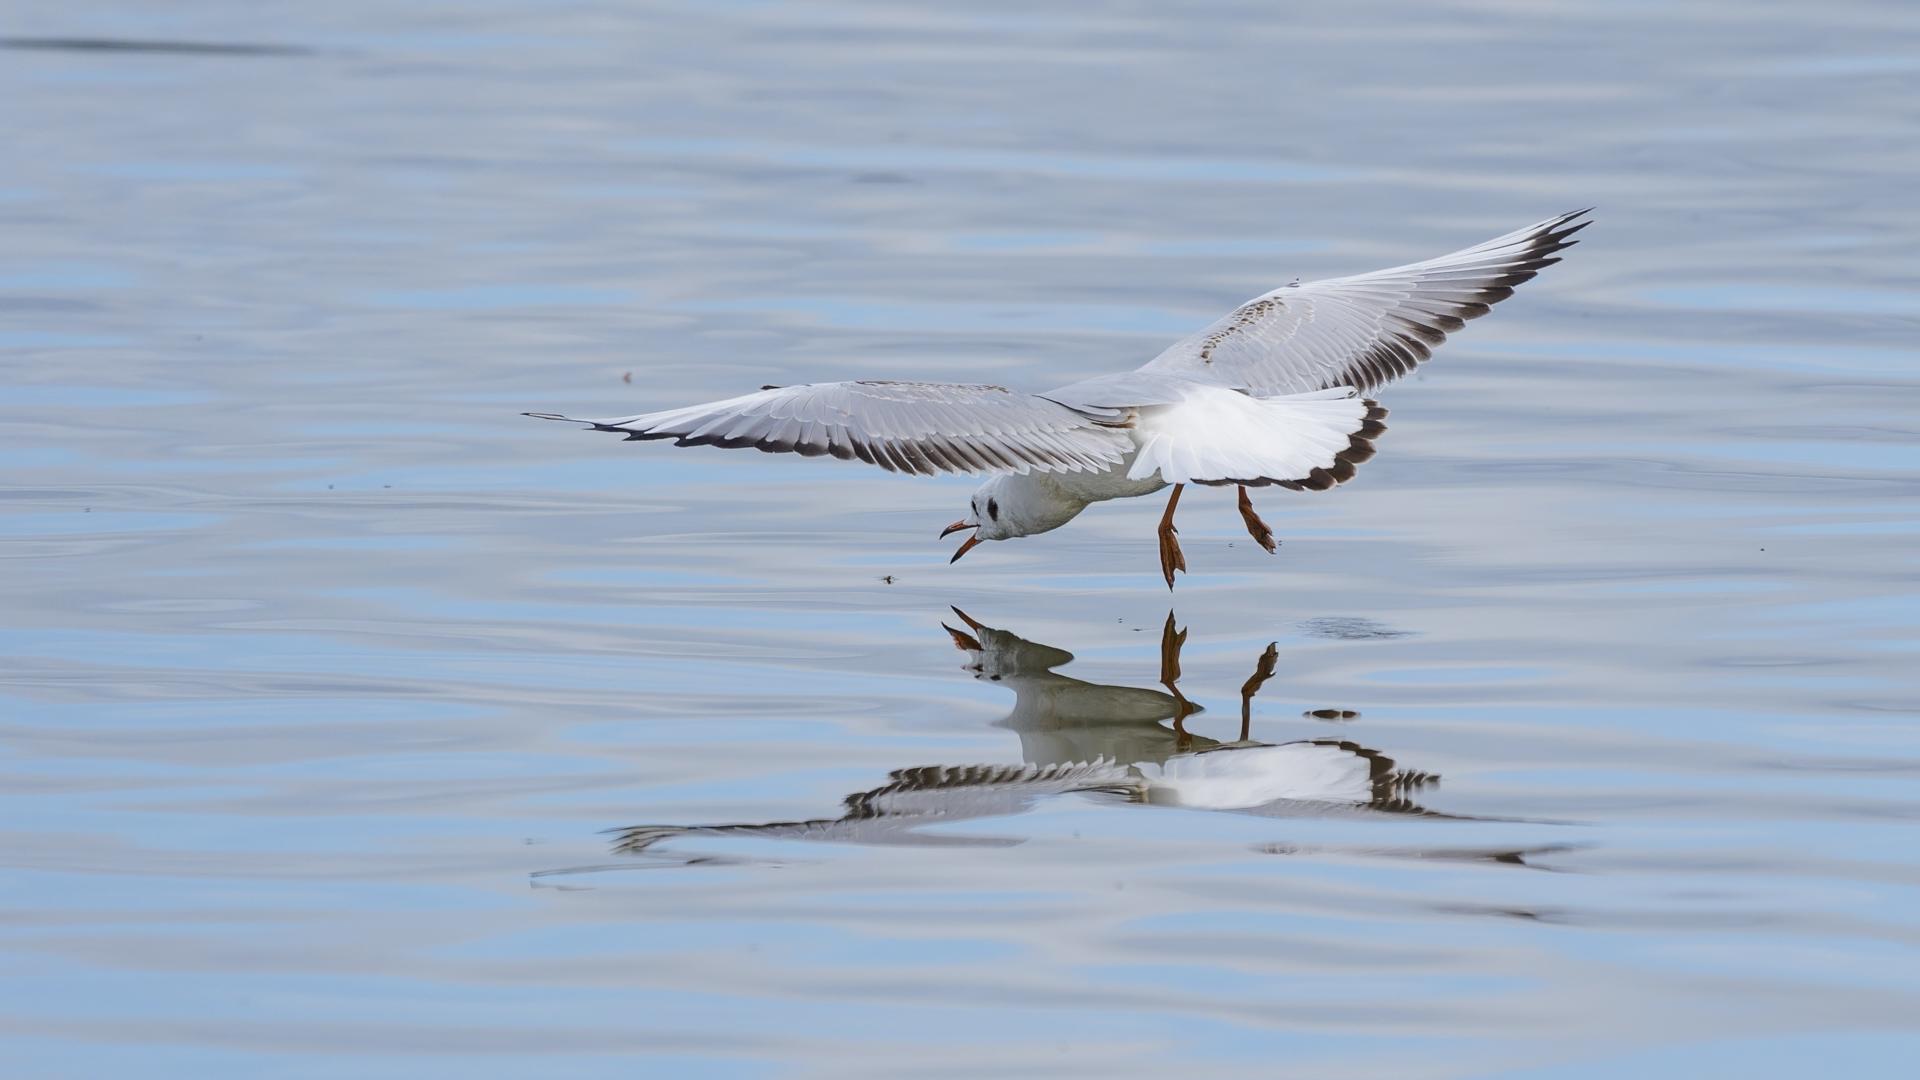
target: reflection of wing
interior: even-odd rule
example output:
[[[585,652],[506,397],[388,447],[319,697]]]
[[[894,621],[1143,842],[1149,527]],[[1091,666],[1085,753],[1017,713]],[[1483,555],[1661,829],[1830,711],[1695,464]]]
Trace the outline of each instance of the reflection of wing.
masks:
[[[725,400],[627,417],[582,420],[551,414],[527,414],[544,419],[567,420],[602,430],[627,433],[631,439],[675,439],[677,446],[712,445],[857,459],[893,471],[931,475],[937,473],[1104,472],[1132,449],[1131,439],[1082,412],[1050,400],[990,385],[885,381],[848,381],[777,387]]]
[[[1568,238],[1587,224],[1580,211],[1559,216],[1447,256],[1375,272],[1282,287],[1256,298],[1167,350],[1140,370],[1157,374],[1180,375],[1245,390],[1261,398],[1346,386],[1364,393],[1411,371],[1466,320],[1479,317],[1541,269],[1556,262],[1555,253],[1577,242]]]
[[[1405,793],[1438,780],[1430,774],[1400,771],[1392,759],[1356,743],[1339,740],[1317,740],[1273,745],[1227,745],[1138,767],[1144,782],[1143,802],[1209,810],[1271,810],[1278,813],[1311,811],[1332,805],[1398,812],[1417,811]]]
[[[1019,765],[927,766],[894,771],[888,785],[848,798],[849,816],[951,820],[1018,813],[1028,809],[1039,797],[1070,792],[1111,788],[1128,783],[1128,770],[1105,759],[1092,762],[1051,765]]]
[[[1436,781],[1432,775],[1398,770],[1392,759],[1352,742],[1319,740],[1276,745],[1229,745],[1126,767],[1109,760],[1052,765],[925,766],[894,771],[886,785],[848,796],[840,818],[785,822],[633,827],[619,830],[615,848],[619,854],[638,855],[663,840],[686,835],[737,836],[875,845],[954,846],[1011,846],[1019,839],[923,833],[922,827],[939,823],[1018,815],[1050,795],[1098,792],[1122,795],[1132,802],[1278,816],[1324,813],[1336,808],[1426,814],[1405,793]]]
[[[748,835],[771,838],[866,844],[1005,846],[1019,840],[920,834],[917,827],[943,822],[1010,816],[1026,811],[1039,798],[1066,793],[1123,789],[1130,785],[1129,771],[1106,760],[1097,762],[1039,766],[1025,765],[928,766],[896,770],[884,786],[847,797],[842,818],[789,822],[679,826],[639,826],[620,830],[615,851],[634,855],[667,838],[683,835]]]

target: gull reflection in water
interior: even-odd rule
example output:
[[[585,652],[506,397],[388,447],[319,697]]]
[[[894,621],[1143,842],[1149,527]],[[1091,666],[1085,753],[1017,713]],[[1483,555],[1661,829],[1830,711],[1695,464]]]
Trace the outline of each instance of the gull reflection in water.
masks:
[[[1072,653],[983,624],[955,608],[961,627],[945,626],[975,678],[1010,689],[1015,697],[1013,709],[999,724],[1019,734],[1024,761],[1020,764],[929,765],[896,770],[878,787],[847,796],[839,817],[783,822],[640,826],[617,830],[616,852],[637,855],[670,838],[691,835],[760,837],[850,843],[937,846],[994,846],[1020,843],[1013,838],[920,831],[928,825],[1015,815],[1050,797],[1078,793],[1125,803],[1274,816],[1361,814],[1439,815],[1414,800],[1439,780],[1435,775],[1402,767],[1392,758],[1350,740],[1321,738],[1267,744],[1251,737],[1253,699],[1276,671],[1278,649],[1269,643],[1241,688],[1239,738],[1223,742],[1188,732],[1185,721],[1202,710],[1179,690],[1181,652],[1187,636],[1170,613],[1162,634],[1159,688],[1089,683],[1056,672],[1072,660]],[[1350,719],[1356,714],[1342,709],[1317,709],[1308,717]]]

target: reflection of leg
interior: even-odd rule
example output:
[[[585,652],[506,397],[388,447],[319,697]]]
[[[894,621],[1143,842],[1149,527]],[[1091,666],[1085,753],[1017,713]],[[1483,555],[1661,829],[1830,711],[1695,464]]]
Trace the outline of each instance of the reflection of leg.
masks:
[[[1173,523],[1174,513],[1185,485],[1175,484],[1158,529],[1158,535],[1162,572],[1169,589],[1173,588],[1175,570],[1186,571],[1183,553],[1175,536],[1176,530]]]
[[[1271,554],[1276,552],[1277,543],[1271,530],[1254,510],[1246,487],[1243,485],[1238,488],[1238,508],[1249,533],[1252,538]]]
[[[1277,662],[1277,643],[1270,643],[1257,662],[1256,669],[1253,674],[1241,687],[1241,721],[1240,742],[1250,741],[1251,701],[1259,690],[1275,673]]]
[[[1161,683],[1175,699],[1175,713],[1173,717],[1173,727],[1176,734],[1176,747],[1184,750],[1192,738],[1184,727],[1184,719],[1197,709],[1183,695],[1177,685],[1181,675],[1180,656],[1188,631],[1176,627],[1174,612],[1170,612],[1163,629],[1161,645]]]
[[[1174,614],[1171,610],[1163,628],[1161,643],[1161,662],[1160,681],[1176,698],[1180,696],[1176,685],[1181,676],[1180,656],[1188,631],[1177,628]]]

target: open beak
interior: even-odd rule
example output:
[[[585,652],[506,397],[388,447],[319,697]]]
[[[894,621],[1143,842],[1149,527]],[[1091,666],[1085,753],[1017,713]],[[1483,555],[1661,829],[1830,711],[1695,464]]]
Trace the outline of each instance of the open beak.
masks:
[[[964,543],[958,548],[950,560],[950,564],[955,563],[969,551],[982,542],[982,538],[977,533],[966,539]]]
[[[939,535],[944,538],[956,532],[969,528],[977,530],[979,526],[977,522],[961,519],[945,527]],[[977,533],[965,541],[949,560],[950,564],[956,562],[969,551],[981,542],[981,537]]]

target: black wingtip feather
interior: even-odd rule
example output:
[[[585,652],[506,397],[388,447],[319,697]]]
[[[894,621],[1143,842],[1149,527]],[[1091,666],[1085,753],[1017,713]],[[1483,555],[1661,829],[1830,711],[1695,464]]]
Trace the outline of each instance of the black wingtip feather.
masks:
[[[1411,371],[1427,358],[1450,335],[1464,329],[1466,322],[1489,314],[1493,305],[1512,297],[1515,287],[1535,277],[1539,271],[1562,260],[1555,254],[1579,242],[1570,238],[1591,224],[1592,207],[1571,211],[1545,221],[1499,249],[1506,256],[1500,272],[1474,281],[1467,271],[1454,270],[1441,272],[1428,302],[1396,310],[1382,326],[1382,333],[1373,345],[1322,386],[1350,385],[1366,392]],[[1464,279],[1472,280],[1471,291],[1447,287]]]

